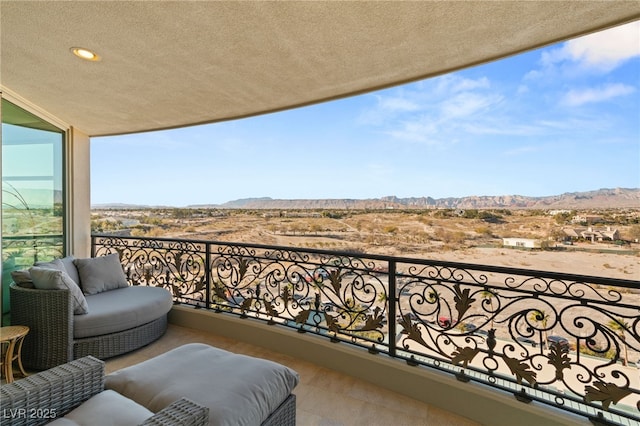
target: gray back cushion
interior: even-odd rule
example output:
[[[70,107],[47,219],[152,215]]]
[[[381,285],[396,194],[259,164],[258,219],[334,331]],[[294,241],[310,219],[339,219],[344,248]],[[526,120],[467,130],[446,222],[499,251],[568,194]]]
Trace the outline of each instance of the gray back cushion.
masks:
[[[55,259],[51,261],[41,261],[35,262],[34,266],[63,271],[67,272],[63,262],[59,259]]]
[[[11,276],[14,282],[19,286],[25,288],[35,288],[29,271],[25,269],[26,270],[16,270],[11,272]]]
[[[79,315],[88,313],[88,307],[86,299],[79,287],[68,275],[65,271],[62,271],[45,267],[34,266],[28,270],[36,289],[47,290],[69,290],[73,300],[74,314]]]
[[[70,278],[80,286],[81,284],[78,272],[76,267],[74,263],[75,258],[71,255],[60,259],[60,260],[64,266],[66,271]]]
[[[87,295],[97,294],[102,292],[119,288],[127,287],[128,283],[117,253],[94,258],[82,259],[75,259],[73,262],[77,268],[83,293]]]
[[[73,256],[68,256],[61,259],[55,259],[51,261],[47,262],[36,262],[34,266],[47,268],[52,269],[60,270],[66,272],[71,279],[80,287],[80,280],[78,272],[76,267],[74,263],[73,264],[74,258]]]

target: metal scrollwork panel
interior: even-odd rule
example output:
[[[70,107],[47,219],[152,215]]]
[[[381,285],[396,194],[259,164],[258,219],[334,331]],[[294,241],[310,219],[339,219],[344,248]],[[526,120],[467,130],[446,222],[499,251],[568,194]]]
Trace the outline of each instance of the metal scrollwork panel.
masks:
[[[102,237],[95,243],[95,255],[99,256],[117,252],[131,285],[143,285],[163,287],[171,291],[176,301],[194,303],[198,306],[205,304],[205,282],[206,276],[205,245],[201,243],[182,241],[170,241],[137,239],[117,237]]]
[[[436,266],[420,267],[408,264],[399,275],[397,317],[400,333],[398,341],[401,348],[415,355],[447,361],[456,366],[538,389],[544,388],[556,395],[556,403],[563,405],[566,399],[578,400],[606,410],[618,407],[622,410],[640,410],[640,387],[638,370],[630,361],[630,356],[640,362],[640,297],[637,292],[584,282],[541,277],[509,275]]]
[[[387,319],[387,289],[386,277],[380,276],[376,263],[344,256],[326,256],[297,250],[269,249],[223,245],[212,247],[211,266],[213,289],[212,303],[222,310],[231,308],[240,310],[242,315],[252,314],[259,317],[267,317],[271,321],[278,321],[297,328],[301,331],[313,330],[319,333],[360,341],[382,342],[385,336],[383,329]]]

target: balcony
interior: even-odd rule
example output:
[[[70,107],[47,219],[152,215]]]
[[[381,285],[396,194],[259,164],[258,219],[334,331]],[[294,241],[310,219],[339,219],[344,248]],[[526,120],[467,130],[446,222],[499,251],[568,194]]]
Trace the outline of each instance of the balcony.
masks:
[[[131,284],[163,286],[171,291],[176,305],[169,316],[173,324],[257,345],[361,379],[406,396],[486,424],[509,424],[516,417],[529,424],[554,424],[586,423],[631,425],[640,421],[640,378],[635,363],[640,355],[640,283],[636,281],[489,266],[286,247],[204,241],[93,235],[92,255],[118,252]]]
[[[171,324],[166,333],[160,340],[131,354],[107,360],[106,368],[108,373],[140,362],[184,344],[196,342],[204,343],[236,353],[268,359],[288,366],[300,373],[301,382],[296,388],[297,404],[296,417],[298,425],[389,425],[393,424],[416,425],[423,424],[436,425],[475,426],[477,423],[452,413],[437,408],[355,378],[298,358],[282,354],[278,351],[269,350],[238,340]]]

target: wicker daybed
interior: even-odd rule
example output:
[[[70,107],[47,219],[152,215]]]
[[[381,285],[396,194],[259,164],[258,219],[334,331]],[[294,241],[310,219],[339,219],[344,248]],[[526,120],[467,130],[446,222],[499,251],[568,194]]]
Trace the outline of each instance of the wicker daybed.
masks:
[[[78,288],[59,289],[27,288],[14,283],[10,285],[11,324],[28,326],[30,330],[23,343],[22,356],[23,365],[30,369],[43,370],[89,355],[103,359],[126,353],[151,343],[163,335],[167,327],[167,315],[172,306],[171,292],[159,287],[131,286],[127,282],[116,254],[110,258],[94,258],[98,261],[111,262],[118,286],[83,295]],[[84,314],[77,314],[77,297],[82,297],[86,302]],[[89,288],[86,284],[83,288],[82,277],[72,271],[68,275],[80,282],[83,291]],[[63,259],[53,266],[60,267]],[[72,268],[65,262],[67,270]],[[30,268],[32,275],[35,268]]]

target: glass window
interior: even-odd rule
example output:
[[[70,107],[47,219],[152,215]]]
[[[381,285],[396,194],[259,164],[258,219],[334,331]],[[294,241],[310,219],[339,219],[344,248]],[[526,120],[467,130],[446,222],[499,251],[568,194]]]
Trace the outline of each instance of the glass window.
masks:
[[[64,256],[65,250],[65,236],[64,149],[65,133],[51,124],[3,99],[2,104],[2,306],[3,314],[9,312],[9,284],[12,280],[10,273],[15,270],[31,267],[36,261],[45,261]]]

